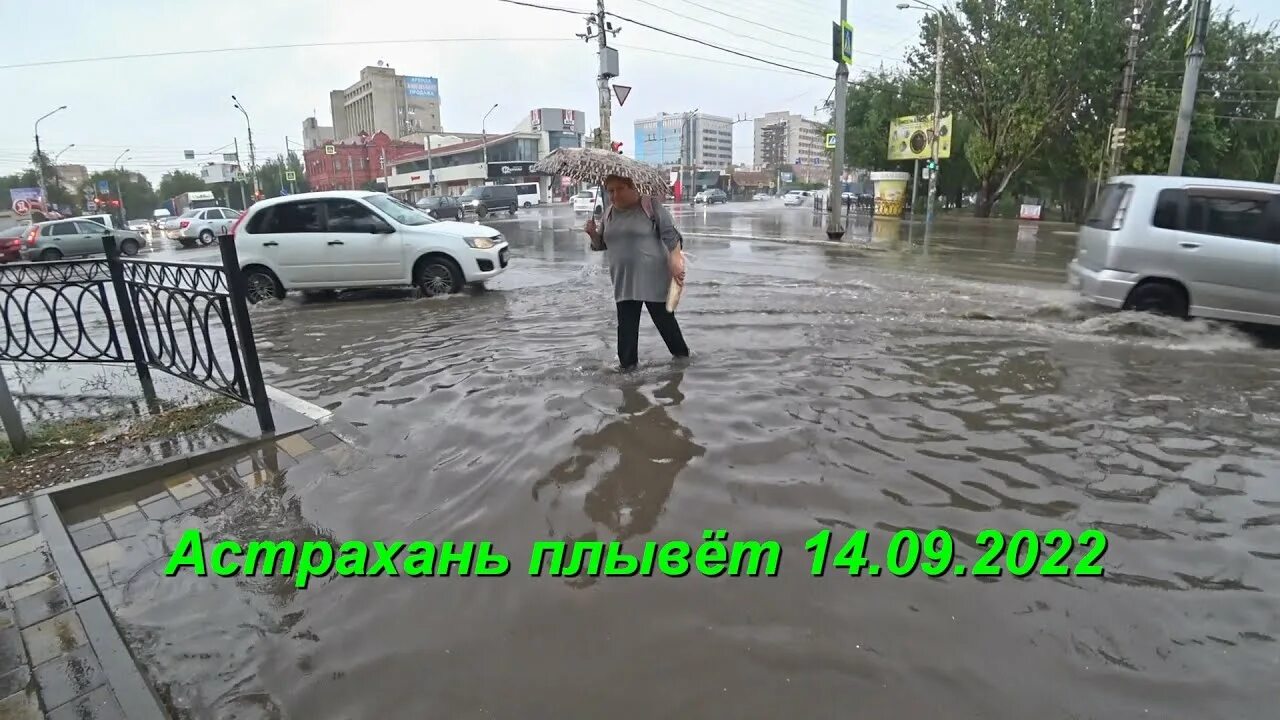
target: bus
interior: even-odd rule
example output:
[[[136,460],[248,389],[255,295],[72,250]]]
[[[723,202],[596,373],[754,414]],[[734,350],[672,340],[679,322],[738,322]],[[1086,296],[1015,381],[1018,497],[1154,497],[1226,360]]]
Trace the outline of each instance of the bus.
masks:
[[[532,183],[521,183],[513,184],[516,190],[517,198],[518,202],[521,207],[528,208],[540,204],[540,192],[539,183],[534,182]]]

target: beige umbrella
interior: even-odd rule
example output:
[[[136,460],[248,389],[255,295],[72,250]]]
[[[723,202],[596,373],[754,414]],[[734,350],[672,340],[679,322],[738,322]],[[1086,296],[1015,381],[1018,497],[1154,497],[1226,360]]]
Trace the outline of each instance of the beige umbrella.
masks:
[[[589,148],[561,148],[554,151],[533,166],[533,171],[542,174],[567,176],[579,182],[595,184],[602,184],[607,177],[615,175],[631,179],[640,193],[647,196],[664,197],[669,189],[664,172],[615,152]]]

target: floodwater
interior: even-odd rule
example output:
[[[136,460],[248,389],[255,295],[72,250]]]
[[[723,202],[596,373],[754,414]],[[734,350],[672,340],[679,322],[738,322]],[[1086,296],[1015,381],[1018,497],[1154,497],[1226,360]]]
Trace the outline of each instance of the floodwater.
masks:
[[[211,533],[237,538],[490,540],[513,560],[507,577],[330,579],[298,592],[285,580],[143,577],[117,611],[150,674],[196,717],[277,718],[693,718],[1260,718],[1273,716],[1280,668],[1280,371],[1273,337],[1226,326],[1101,312],[1077,304],[1060,282],[1075,239],[1053,227],[995,223],[977,232],[944,223],[927,240],[906,227],[861,228],[841,246],[769,241],[821,237],[810,211],[761,205],[681,212],[692,261],[679,317],[695,357],[673,364],[648,320],[641,327],[641,369],[626,376],[614,371],[613,309],[606,270],[562,209],[497,224],[514,244],[514,268],[482,293],[429,301],[391,293],[258,307],[253,314],[270,383],[335,410],[370,437],[357,460],[328,470],[299,465],[287,474],[284,495],[247,495],[204,524]],[[972,568],[980,530],[1101,530],[1109,540],[1102,577],[811,576],[805,538],[827,528],[842,542],[856,527],[870,530],[869,556],[901,528],[951,530],[959,557]],[[556,539],[697,542],[706,529],[725,528],[731,539],[777,539],[784,549],[778,577],[530,578],[525,569],[531,543]]]

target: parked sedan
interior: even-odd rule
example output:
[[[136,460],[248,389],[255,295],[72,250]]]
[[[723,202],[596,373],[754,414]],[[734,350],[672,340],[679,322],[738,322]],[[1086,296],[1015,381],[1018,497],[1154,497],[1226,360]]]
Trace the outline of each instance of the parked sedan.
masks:
[[[22,259],[36,261],[54,261],[69,257],[89,256],[103,253],[103,236],[110,234],[115,236],[120,253],[127,256],[137,255],[148,243],[141,234],[129,230],[108,228],[95,222],[81,219],[44,221],[25,227],[20,252]]]
[[[449,196],[429,196],[418,200],[415,204],[418,209],[425,212],[435,219],[451,219],[459,221],[463,219],[465,212],[464,208],[456,198]]]
[[[694,202],[707,204],[724,203],[728,203],[728,196],[723,190],[717,189],[709,189],[700,192],[695,195]]]
[[[425,213],[384,193],[357,191],[325,191],[271,198],[254,204],[232,230],[252,302],[285,296],[290,290],[323,291],[382,287],[415,286],[428,296],[459,292],[467,283],[479,284],[504,272],[509,262],[508,243],[497,230],[482,225],[436,220]]]

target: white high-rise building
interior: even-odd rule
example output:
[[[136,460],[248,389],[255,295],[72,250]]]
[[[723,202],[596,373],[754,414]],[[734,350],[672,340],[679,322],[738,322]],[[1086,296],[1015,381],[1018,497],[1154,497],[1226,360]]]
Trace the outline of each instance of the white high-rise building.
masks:
[[[794,172],[797,182],[821,182],[830,178],[830,162],[825,149],[825,139],[826,125],[791,112],[781,111],[769,113],[754,120],[754,165],[757,170],[767,170],[780,169],[787,172]]]

